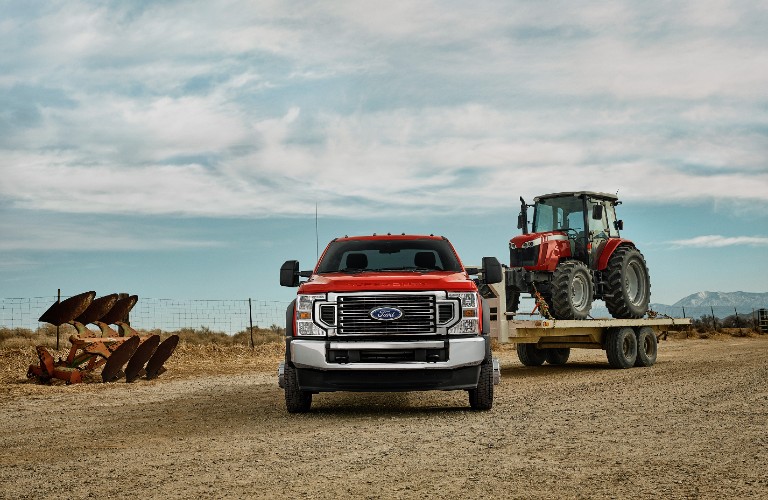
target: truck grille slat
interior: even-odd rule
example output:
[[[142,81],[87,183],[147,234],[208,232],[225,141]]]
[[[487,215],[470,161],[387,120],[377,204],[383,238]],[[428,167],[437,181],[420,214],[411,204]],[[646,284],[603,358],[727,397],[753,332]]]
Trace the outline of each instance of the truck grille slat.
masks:
[[[338,334],[368,334],[375,333],[379,334],[418,333],[436,333],[437,317],[436,299],[434,295],[417,295],[399,294],[392,295],[339,296],[338,301]],[[403,315],[399,319],[391,321],[380,321],[370,317],[370,312],[377,307],[393,307],[402,311]]]

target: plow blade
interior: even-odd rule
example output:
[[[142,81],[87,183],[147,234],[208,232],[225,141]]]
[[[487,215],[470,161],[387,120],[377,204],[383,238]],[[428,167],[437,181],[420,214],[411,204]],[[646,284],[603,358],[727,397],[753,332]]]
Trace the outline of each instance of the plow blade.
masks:
[[[39,321],[49,323],[58,326],[73,320],[85,312],[92,302],[96,295],[95,291],[89,291],[69,298],[63,301],[54,303],[50,308],[41,315]]]
[[[111,382],[120,378],[125,374],[122,370],[125,365],[134,354],[138,347],[140,342],[139,337],[133,336],[121,344],[114,351],[107,359],[107,361],[102,371],[102,378],[103,382]]]
[[[172,335],[160,344],[155,352],[149,360],[146,369],[146,378],[151,380],[157,377],[166,371],[165,367],[163,365],[166,360],[172,355],[176,348],[179,341],[179,335]]]
[[[114,324],[120,321],[123,321],[128,314],[138,301],[138,295],[133,295],[128,297],[118,300],[112,308],[105,315],[100,318],[100,321],[107,324]]]
[[[104,316],[112,309],[118,301],[118,294],[111,294],[93,300],[84,312],[73,320],[85,325],[101,319]]]
[[[126,382],[132,382],[144,374],[144,366],[155,352],[160,342],[160,335],[152,335],[139,345],[136,351],[129,361],[125,370]]]

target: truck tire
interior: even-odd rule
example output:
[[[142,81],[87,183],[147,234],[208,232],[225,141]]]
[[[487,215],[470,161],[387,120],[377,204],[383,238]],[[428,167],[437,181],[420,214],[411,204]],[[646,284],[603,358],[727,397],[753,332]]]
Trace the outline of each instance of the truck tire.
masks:
[[[610,367],[625,369],[634,366],[637,356],[637,338],[633,329],[629,327],[622,327],[620,328],[613,328],[608,331],[606,342],[606,353]]]
[[[547,349],[543,349],[544,355],[547,363],[551,365],[562,365],[566,364],[569,358],[570,352],[570,348],[551,348]]]
[[[486,411],[491,409],[493,405],[494,388],[493,379],[493,365],[492,361],[489,357],[481,365],[480,373],[477,388],[468,390],[470,407],[474,410],[482,411]]]
[[[304,413],[309,411],[312,403],[312,392],[301,391],[299,387],[296,368],[286,363],[284,372],[285,388],[285,394],[286,408],[289,413]]]
[[[650,296],[650,281],[648,269],[643,255],[634,247],[626,246],[619,246],[609,258],[606,274],[604,300],[609,311],[614,318],[627,319],[634,319],[641,318],[647,313]]]
[[[560,263],[555,270],[552,279],[552,314],[554,318],[559,319],[578,320],[587,318],[591,309],[594,292],[594,288],[590,271],[584,263],[576,260],[568,260]]]
[[[543,364],[546,359],[544,350],[539,348],[534,344],[517,344],[516,347],[518,357],[522,364],[526,366],[539,366]]]
[[[655,364],[657,357],[657,351],[658,347],[656,335],[651,327],[646,326],[638,329],[636,333],[637,341],[637,357],[635,362],[635,366],[642,367],[649,367]]]

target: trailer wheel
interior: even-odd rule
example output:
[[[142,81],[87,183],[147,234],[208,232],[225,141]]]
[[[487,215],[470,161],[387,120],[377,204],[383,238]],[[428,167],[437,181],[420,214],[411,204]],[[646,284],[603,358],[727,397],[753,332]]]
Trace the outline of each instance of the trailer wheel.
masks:
[[[493,379],[493,363],[489,358],[481,364],[480,374],[478,382],[477,388],[468,390],[470,407],[474,410],[485,411],[490,410],[493,405],[494,388]]]
[[[551,365],[562,365],[566,364],[569,358],[570,352],[570,348],[552,348],[548,349],[543,349],[544,355],[547,363]]]
[[[587,317],[591,309],[594,291],[591,274],[585,264],[576,260],[569,260],[560,263],[555,270],[552,279],[552,315],[557,319],[572,319],[579,320]]]
[[[604,299],[608,310],[614,318],[635,319],[643,317],[647,311],[650,298],[650,281],[648,269],[643,256],[637,249],[629,246],[619,246],[609,258],[607,269]]]
[[[657,350],[658,348],[657,339],[653,330],[651,327],[646,326],[638,329],[636,333],[637,341],[637,357],[635,362],[635,366],[642,367],[649,367],[656,363],[657,355]]]
[[[286,408],[289,413],[304,413],[309,411],[312,403],[312,393],[300,390],[297,375],[296,368],[286,363],[284,372],[285,388],[285,394]]]
[[[613,328],[607,333],[606,352],[610,367],[624,369],[632,367],[635,363],[637,356],[637,339],[634,330],[629,327]]]
[[[518,357],[522,364],[526,366],[539,366],[543,364],[546,359],[544,350],[539,348],[534,344],[517,344],[516,347]]]

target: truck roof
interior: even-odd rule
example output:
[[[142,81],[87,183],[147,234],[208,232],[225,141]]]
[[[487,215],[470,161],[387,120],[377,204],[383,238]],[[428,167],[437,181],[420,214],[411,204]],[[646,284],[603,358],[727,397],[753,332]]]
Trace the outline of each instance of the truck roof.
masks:
[[[600,192],[582,191],[577,191],[575,192],[563,192],[547,194],[535,197],[533,201],[538,201],[543,199],[563,197],[573,196],[574,197],[579,197],[585,195],[589,197],[611,201],[618,201],[618,196],[613,194]]]
[[[389,233],[385,234],[380,234],[374,233],[371,235],[351,236],[347,236],[336,238],[332,241],[370,240],[404,240],[421,239],[442,240],[447,239],[443,236],[427,235],[399,234],[393,234]]]

